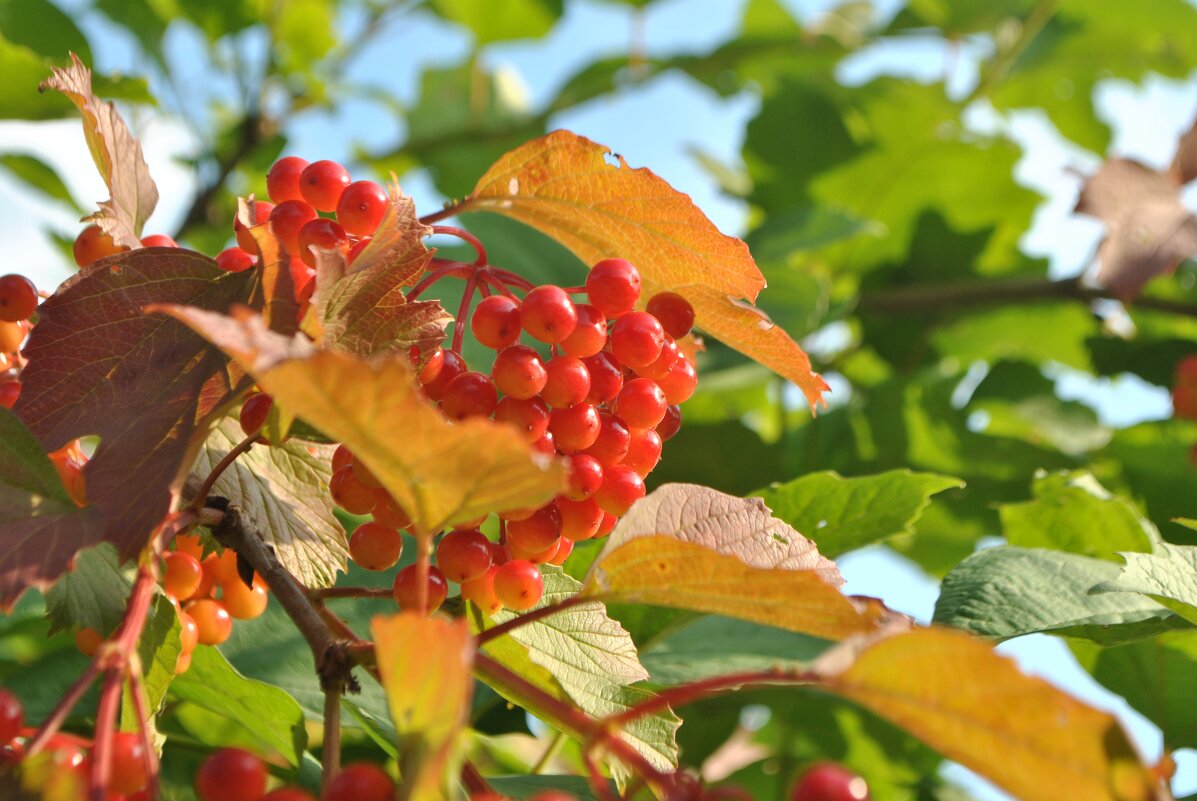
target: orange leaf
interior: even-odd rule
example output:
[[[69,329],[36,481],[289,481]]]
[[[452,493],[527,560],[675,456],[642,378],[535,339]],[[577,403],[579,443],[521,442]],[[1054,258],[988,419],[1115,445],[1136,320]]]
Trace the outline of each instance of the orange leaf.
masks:
[[[1144,801],[1167,798],[1114,716],[1085,705],[1041,679],[1024,675],[1012,660],[996,653],[988,643],[953,630],[920,628],[888,637],[865,647],[852,657],[853,645],[830,652],[816,664],[816,671],[824,674],[826,687],[904,728],[940,752],[983,775],[1024,801],[1058,801],[1063,798],[1091,801]],[[842,668],[846,655],[852,664]]]
[[[260,308],[271,329],[286,334],[294,333],[298,329],[296,291],[295,280],[290,268],[292,255],[287,253],[275,235],[268,220],[252,219],[253,207],[245,198],[238,198],[238,219],[246,228],[257,246],[259,253],[258,267],[253,271],[254,283],[251,293],[250,305],[254,308]]]
[[[379,672],[397,733],[402,784],[401,797],[415,801],[431,801],[448,798],[448,784],[456,773],[456,750],[469,711],[473,685],[472,668],[475,644],[464,619],[453,620],[402,613],[391,617],[375,616],[371,624]]]
[[[626,258],[637,266],[643,278],[643,299],[665,290],[681,293],[696,309],[696,326],[797,384],[814,408],[828,386],[812,371],[808,357],[785,332],[769,323],[767,329],[760,324],[765,317],[750,306],[766,283],[744,242],[721,233],[688,197],[645,168],[630,169],[620,157],[618,168],[606,162],[608,148],[566,131],[556,131],[519,147],[496,162],[479,181],[473,193],[457,207],[462,211],[483,210],[506,215],[532,226],[561,242],[589,266],[608,256]]]

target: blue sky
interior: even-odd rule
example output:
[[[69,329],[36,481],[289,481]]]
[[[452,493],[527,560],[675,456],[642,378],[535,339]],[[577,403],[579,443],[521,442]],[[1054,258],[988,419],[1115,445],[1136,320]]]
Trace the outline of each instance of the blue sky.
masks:
[[[678,74],[666,74],[558,115],[552,122],[612,147],[635,166],[648,166],[687,194],[727,233],[743,233],[747,214],[742,203],[724,196],[687,151],[694,144],[723,162],[737,164],[745,123],[757,112],[758,100],[750,92],[726,99]],[[508,93],[535,107],[545,104],[570,75],[596,58],[626,52],[632,35],[642,35],[650,53],[705,52],[736,32],[743,1],[660,0],[649,8],[638,29],[627,6],[596,0],[567,3],[569,12],[545,40],[494,45],[484,52],[484,63],[504,74]],[[1043,115],[1022,112],[1000,118],[981,105],[970,112],[970,123],[980,128],[1004,127],[1026,150],[1016,177],[1046,197],[1022,245],[1031,254],[1049,257],[1054,275],[1071,275],[1085,268],[1102,231],[1098,222],[1071,215],[1081,173],[1097,168],[1099,157],[1061,141]],[[1111,81],[1100,86],[1098,106],[1115,131],[1112,151],[1162,167],[1169,162],[1179,132],[1191,122],[1197,105],[1197,85],[1151,78],[1141,86]],[[462,63],[472,46],[468,33],[423,14],[407,15],[355,58],[354,75],[414,102],[423,70]],[[0,235],[24,260],[15,267],[50,288],[70,273],[41,231],[46,226],[74,235],[77,215],[63,206],[39,199],[0,173]],[[319,110],[302,116],[291,131],[291,152],[309,158],[350,159],[355,147],[382,148],[403,131],[403,123],[371,103],[354,100],[334,115]],[[0,152],[28,152],[58,167],[78,201],[86,206],[108,195],[90,163],[77,121],[37,124],[0,122]],[[185,126],[147,112],[132,119],[164,199],[146,231],[173,230],[197,184],[196,176],[175,159],[195,146]],[[1001,646],[1028,669],[1123,717],[1148,756],[1157,757],[1161,746],[1158,731],[1078,669],[1060,640],[1030,636]],[[847,556],[841,563],[851,592],[882,596],[893,606],[927,621],[937,593],[937,587],[912,566],[876,547]],[[1105,421],[1118,425],[1171,415],[1166,393],[1129,378],[1096,381],[1062,370],[1060,393],[1095,403]],[[840,78],[856,84],[884,72],[929,81],[941,77],[946,54],[938,42],[917,38],[882,44],[843,63]],[[91,38],[100,70],[139,71],[125,40],[93,13],[81,17]],[[170,51],[188,82],[208,81],[201,67],[191,67],[196,49],[194,33],[172,29]],[[968,92],[984,42],[966,45],[952,74],[951,92]],[[404,187],[425,210],[439,206],[441,199],[419,173],[405,177]],[[1182,758],[1177,793],[1197,792],[1197,759]],[[836,4],[835,0],[792,0],[786,3],[805,20]],[[968,779],[980,799],[1005,797]],[[240,42],[251,50],[262,46],[251,33]],[[889,0],[877,4],[890,14],[899,3]],[[357,23],[351,16],[343,22],[350,30]]]

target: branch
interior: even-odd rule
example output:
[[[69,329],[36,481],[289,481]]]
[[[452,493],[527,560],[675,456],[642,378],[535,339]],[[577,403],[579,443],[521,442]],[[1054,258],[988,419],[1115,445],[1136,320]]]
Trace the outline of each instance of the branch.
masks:
[[[234,147],[218,161],[218,175],[214,180],[203,188],[193,201],[176,233],[175,239],[183,237],[189,229],[202,224],[215,224],[220,221],[211,219],[211,206],[214,200],[223,190],[229,176],[242,160],[252,152],[266,137],[267,122],[256,112],[251,112],[246,114],[239,127]]]
[[[341,727],[340,723],[341,701],[341,693],[337,691],[325,690],[323,733],[324,737],[322,744],[322,789],[326,792],[332,779],[340,770],[340,744]]]

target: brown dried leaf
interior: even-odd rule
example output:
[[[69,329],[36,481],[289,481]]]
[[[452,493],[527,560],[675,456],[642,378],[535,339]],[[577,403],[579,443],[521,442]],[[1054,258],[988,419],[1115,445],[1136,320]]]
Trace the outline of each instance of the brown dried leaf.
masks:
[[[144,224],[154,209],[158,200],[158,191],[149,173],[139,141],[134,138],[112,103],[103,101],[92,94],[91,72],[73,52],[71,66],[64,68],[54,67],[50,78],[41,83],[40,90],[52,89],[63,93],[78,107],[83,116],[85,136],[94,161],[111,194],[111,199],[100,203],[100,211],[85,219],[97,223],[117,244],[132,248],[140,247],[139,238]]]
[[[1169,178],[1179,185],[1184,185],[1197,178],[1197,118],[1179,140],[1176,152],[1168,173]]]

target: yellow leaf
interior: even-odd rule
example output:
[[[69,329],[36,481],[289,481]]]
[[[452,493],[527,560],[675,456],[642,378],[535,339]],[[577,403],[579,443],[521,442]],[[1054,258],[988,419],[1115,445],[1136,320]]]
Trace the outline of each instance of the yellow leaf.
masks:
[[[696,485],[667,484],[636,504],[615,528],[587,577],[585,593],[609,600],[658,605],[726,615],[833,639],[906,624],[904,619],[873,599],[849,599],[837,589],[843,581],[833,563],[819,555],[814,544],[786,524],[772,517],[760,498],[742,499]]]
[[[369,469],[411,517],[416,530],[431,535],[448,524],[502,510],[537,506],[553,498],[564,486],[564,470],[560,463],[534,451],[512,427],[477,418],[451,424],[420,393],[406,357],[362,358],[346,353],[318,349],[302,335],[286,337],[269,330],[260,316],[247,312],[231,317],[182,306],[156,307],[184,322],[236,360],[279,403],[335,441],[344,443]]]
[[[1091,801],[1146,801],[1167,798],[1114,716],[1085,705],[1044,681],[1021,673],[1013,660],[995,653],[991,645],[953,630],[920,628],[890,636],[863,648],[845,670],[837,667],[845,652],[830,652],[821,672],[828,673],[824,686],[904,728],[946,756],[983,775],[1024,801],[1059,801],[1064,798]]]
[[[474,642],[464,619],[454,620],[403,613],[393,616],[376,616],[371,624],[380,675],[398,737],[400,767],[403,778],[399,797],[413,801],[438,801],[449,797],[447,789],[456,773],[457,744],[467,719],[473,685],[472,673]]]
[[[643,281],[643,300],[665,290],[681,293],[696,309],[696,326],[789,379],[802,389],[813,409],[828,386],[813,372],[807,355],[785,332],[770,323],[763,328],[764,315],[751,306],[766,283],[743,241],[720,233],[691,199],[645,168],[632,169],[619,157],[619,167],[607,163],[608,148],[566,131],[556,131],[532,141],[503,156],[480,179],[473,193],[458,206],[460,211],[484,210],[506,215],[534,227],[564,244],[589,266],[606,257],[626,258],[639,268]]]

